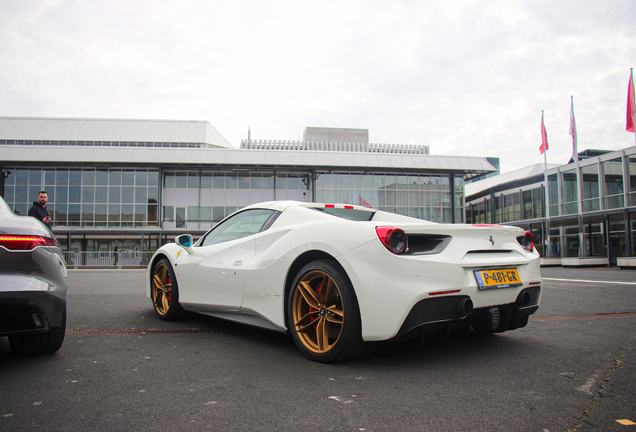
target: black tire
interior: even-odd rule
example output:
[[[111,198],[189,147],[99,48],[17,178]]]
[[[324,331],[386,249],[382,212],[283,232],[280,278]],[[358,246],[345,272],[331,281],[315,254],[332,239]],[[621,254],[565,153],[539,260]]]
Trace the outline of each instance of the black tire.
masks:
[[[178,284],[173,270],[169,261],[165,258],[158,261],[153,268],[151,286],[151,296],[155,312],[161,320],[170,321],[174,321],[183,318],[185,312],[179,303],[179,297]]]
[[[297,346],[304,355],[313,361],[327,363],[346,361],[370,353],[371,346],[363,341],[361,335],[361,320],[358,302],[352,285],[346,273],[338,264],[328,260],[317,260],[304,266],[296,276],[287,297],[287,309],[290,331]]]
[[[60,326],[51,328],[46,332],[27,334],[9,337],[9,341],[12,352],[16,355],[23,356],[51,354],[59,350],[63,344],[66,328],[66,307],[64,310],[62,322]]]

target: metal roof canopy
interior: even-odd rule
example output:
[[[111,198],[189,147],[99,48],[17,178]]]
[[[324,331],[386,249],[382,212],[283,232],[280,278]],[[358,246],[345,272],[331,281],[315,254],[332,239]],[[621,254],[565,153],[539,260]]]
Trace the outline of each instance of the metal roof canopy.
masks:
[[[234,148],[229,141],[224,138],[208,121],[160,120],[102,119],[70,118],[10,117],[0,117],[0,139],[6,140],[31,141],[63,141],[116,142],[148,142],[197,143],[224,148]]]
[[[536,164],[521,168],[495,176],[483,179],[466,185],[466,196],[468,201],[478,198],[485,195],[489,195],[492,192],[498,192],[504,190],[511,189],[535,183],[539,181],[539,179],[543,179],[545,169],[543,164]],[[556,168],[559,165],[549,165]]]
[[[110,165],[133,166],[153,165],[174,166],[183,169],[193,168],[230,167],[253,169],[269,166],[276,168],[298,168],[303,167],[342,171],[362,171],[369,169],[404,171],[448,172],[477,175],[497,170],[484,158],[478,157],[418,155],[307,151],[302,152],[205,148],[157,148],[135,147],[49,146],[20,145],[0,145],[0,160],[4,164],[14,164],[26,166],[59,165],[92,165],[99,166]]]

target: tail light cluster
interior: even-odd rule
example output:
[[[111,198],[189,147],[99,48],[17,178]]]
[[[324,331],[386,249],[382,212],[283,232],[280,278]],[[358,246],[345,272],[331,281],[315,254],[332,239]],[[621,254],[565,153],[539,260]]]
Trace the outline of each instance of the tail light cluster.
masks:
[[[428,255],[440,253],[447,247],[451,240],[451,236],[438,234],[411,233],[407,235],[402,229],[394,227],[384,227],[380,226],[375,228],[378,237],[384,246],[393,254],[422,255]]]
[[[407,240],[406,235],[404,231],[398,228],[390,227],[376,227],[376,232],[379,238],[382,243],[391,253],[396,254],[403,254],[406,250],[407,244]]]
[[[55,239],[47,237],[26,235],[6,235],[2,234],[0,237],[0,245],[10,250],[31,250],[38,246],[58,246],[58,245]]]
[[[517,240],[524,250],[528,252],[532,252],[534,248],[534,239],[532,234],[528,231],[526,231],[524,235],[525,236],[519,236],[518,235]]]

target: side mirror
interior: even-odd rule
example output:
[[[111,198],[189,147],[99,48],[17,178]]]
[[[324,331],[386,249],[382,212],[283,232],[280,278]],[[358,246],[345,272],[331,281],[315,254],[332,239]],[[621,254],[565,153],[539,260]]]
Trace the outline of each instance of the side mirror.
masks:
[[[190,255],[193,251],[192,247],[194,243],[193,240],[192,235],[188,234],[182,234],[184,235],[180,235],[175,238],[175,243],[180,246],[183,247]]]

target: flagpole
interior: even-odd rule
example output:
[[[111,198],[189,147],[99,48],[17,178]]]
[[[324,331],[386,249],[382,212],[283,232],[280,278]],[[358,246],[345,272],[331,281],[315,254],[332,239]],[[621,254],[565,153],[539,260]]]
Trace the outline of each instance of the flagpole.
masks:
[[[546,221],[546,233],[544,233],[543,242],[543,253],[546,258],[551,257],[549,240],[550,238],[550,210],[549,191],[549,187],[547,169],[547,132],[545,138],[545,145],[543,142],[544,137],[543,134],[545,129],[544,118],[544,110],[542,110],[542,146],[545,146],[543,153],[544,153],[544,180],[545,184],[544,188],[545,200],[544,200],[546,208],[545,207]]]
[[[574,162],[578,162],[578,136],[577,138],[575,119],[573,109],[573,94],[571,97],[571,107],[570,130],[570,134],[572,137],[573,147],[573,151],[572,158]]]
[[[545,188],[544,188],[546,208],[546,227],[547,235],[544,234],[544,254],[548,259],[550,256],[550,248],[549,244],[550,234],[550,214],[549,189],[547,167],[547,148],[544,151],[544,174]],[[543,109],[542,111],[542,121],[543,119]]]
[[[582,208],[583,184],[578,154],[578,141],[575,117],[573,107],[573,94],[571,98],[570,125],[570,134],[572,137],[572,143],[573,153],[572,158],[576,166],[577,196],[578,217],[579,229],[579,258],[586,257],[587,254],[584,243],[583,223],[582,216],[583,212]]]

